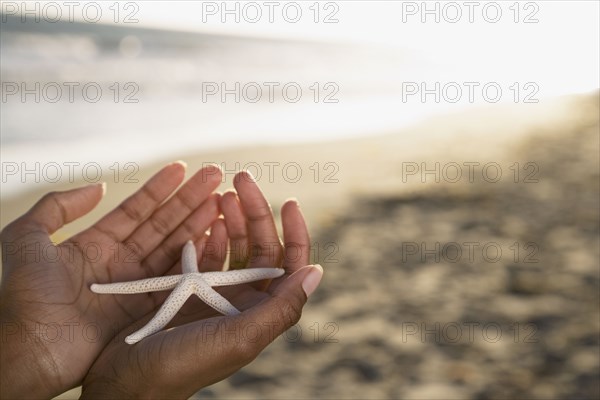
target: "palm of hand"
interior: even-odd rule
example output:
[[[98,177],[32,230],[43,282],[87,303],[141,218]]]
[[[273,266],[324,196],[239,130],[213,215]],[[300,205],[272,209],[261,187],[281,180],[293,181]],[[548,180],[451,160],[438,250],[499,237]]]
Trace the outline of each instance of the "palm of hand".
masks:
[[[236,185],[241,194],[241,206],[235,193],[227,193],[221,201],[227,224],[218,219],[220,195],[212,193],[220,182],[220,171],[214,167],[205,168],[193,177],[172,197],[161,205],[183,180],[184,171],[181,164],[171,164],[158,173],[140,190],[90,228],[54,248],[50,241],[49,234],[92,209],[101,198],[100,187],[93,186],[74,191],[47,196],[26,215],[3,232],[3,242],[17,245],[22,250],[6,257],[2,296],[2,309],[18,309],[18,317],[2,316],[21,328],[36,326],[41,336],[30,349],[30,356],[43,355],[46,368],[43,377],[47,393],[57,394],[80,383],[89,370],[83,386],[94,388],[128,379],[145,377],[156,368],[166,393],[177,393],[177,388],[189,377],[179,376],[175,379],[163,374],[164,366],[158,359],[169,353],[173,363],[186,362],[177,355],[186,354],[197,341],[198,334],[215,328],[215,324],[232,322],[203,304],[187,304],[173,321],[172,326],[197,321],[169,332],[161,332],[130,348],[122,342],[122,336],[135,330],[146,322],[168,294],[163,292],[126,296],[98,296],[88,291],[91,282],[117,282],[175,273],[181,268],[177,263],[181,244],[192,237],[200,253],[204,251],[200,266],[203,271],[221,269],[225,258],[226,242],[247,245],[250,239],[254,245],[276,241],[278,246],[267,258],[260,256],[252,259],[249,266],[277,266],[282,258],[282,252],[268,204],[254,183],[237,179]],[[227,288],[221,292],[240,309],[245,310],[273,295],[279,282],[275,282],[266,293],[248,284]],[[296,207],[287,204],[288,237],[308,247],[308,236],[303,220]],[[238,363],[229,361],[219,368],[213,365],[203,379],[206,385],[220,379],[249,361],[247,352],[242,351]],[[43,256],[32,262],[24,257],[22,249],[41,245]],[[289,274],[308,263],[307,253],[290,266]],[[235,250],[231,258],[239,261],[247,256]],[[247,236],[244,212],[252,218]],[[121,365],[118,377],[106,372],[117,371],[114,365]],[[5,298],[16,304],[6,306]],[[204,234],[211,227],[210,237]],[[298,227],[300,232],[289,233]],[[189,385],[183,389],[189,393]]]

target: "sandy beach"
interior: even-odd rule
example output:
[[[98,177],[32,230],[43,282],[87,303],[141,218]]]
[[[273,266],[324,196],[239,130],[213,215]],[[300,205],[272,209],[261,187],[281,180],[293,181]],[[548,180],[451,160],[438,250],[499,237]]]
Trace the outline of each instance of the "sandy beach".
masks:
[[[408,399],[595,398],[599,397],[599,234],[598,93],[530,104],[488,107],[432,119],[404,130],[370,138],[321,143],[242,148],[180,155],[188,165],[188,176],[207,162],[219,163],[226,172],[222,190],[230,188],[234,170],[245,167],[254,173],[277,213],[285,198],[298,197],[313,235],[313,259],[326,269],[323,285],[310,301],[300,323],[266,350],[257,360],[231,377],[198,393],[196,398],[404,398]],[[67,226],[54,236],[59,241],[93,222],[140,185],[121,181],[108,183],[107,196],[93,213]],[[44,193],[42,189],[2,202],[1,227],[26,210]],[[164,163],[143,166],[135,176],[141,184]],[[63,398],[77,397],[77,390],[64,394]],[[55,185],[48,190],[66,189]]]
[[[0,8],[0,74],[2,82],[0,129],[0,230],[20,216],[46,193],[106,182],[106,194],[94,211],[53,233],[56,244],[85,229],[121,203],[165,165],[179,160],[187,164],[187,179],[208,164],[219,164],[225,176],[218,191],[231,189],[236,171],[252,172],[271,204],[279,227],[281,205],[295,197],[306,218],[312,241],[310,262],[322,264],[325,272],[319,289],[311,295],[299,322],[272,343],[258,358],[229,377],[194,394],[196,399],[544,399],[600,399],[600,30],[598,1],[552,1],[528,2],[443,2],[361,1],[307,2],[3,2]],[[22,321],[21,340],[36,340],[51,321],[113,319],[114,311],[99,303],[91,312],[83,292],[76,293],[81,312],[63,316],[51,310],[38,317],[36,299],[2,297],[2,321]],[[59,371],[47,386],[61,399],[80,398],[82,377],[93,380],[94,353],[58,352],[52,361]],[[28,354],[12,352],[6,340],[0,346],[2,369],[17,372],[26,388],[11,374],[3,373],[0,392],[32,396],[40,382],[19,369]],[[46,276],[40,279],[22,269],[29,289],[50,288],[46,301],[71,302],[54,284],[74,275]],[[157,388],[160,383],[146,375],[145,358],[138,358],[142,380],[130,382],[137,388],[194,391],[181,384]],[[47,349],[27,343],[32,364],[49,365]],[[175,377],[161,347],[156,372],[170,382]],[[189,360],[217,372],[217,368],[191,348]],[[242,345],[234,358],[247,353],[248,332],[234,332]],[[1,286],[28,293],[6,279]],[[117,372],[121,362],[108,357],[108,364]],[[4,323],[0,337],[16,333]],[[15,248],[3,243],[4,256]],[[119,301],[121,311],[133,316]]]

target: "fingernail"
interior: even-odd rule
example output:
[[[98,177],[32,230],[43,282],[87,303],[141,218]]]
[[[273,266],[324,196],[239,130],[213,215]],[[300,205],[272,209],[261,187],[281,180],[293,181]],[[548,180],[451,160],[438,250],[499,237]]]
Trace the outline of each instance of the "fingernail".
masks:
[[[187,163],[185,161],[181,160],[176,160],[178,161],[173,162],[173,164],[178,164],[182,165],[184,169],[187,169]]]
[[[298,208],[300,205],[298,199],[294,197],[291,197],[286,200],[287,201],[293,201],[296,205]]]
[[[102,185],[102,195],[103,197],[106,193],[107,189],[107,184],[106,182],[102,182],[101,187]]]
[[[311,269],[311,270],[305,277],[302,283],[302,287],[307,297],[308,297],[315,291],[319,284],[322,278],[323,274],[323,268],[319,264],[315,264]]]
[[[255,183],[256,181],[256,180],[254,176],[249,170],[245,170],[245,171],[248,176],[250,180],[250,181]]]

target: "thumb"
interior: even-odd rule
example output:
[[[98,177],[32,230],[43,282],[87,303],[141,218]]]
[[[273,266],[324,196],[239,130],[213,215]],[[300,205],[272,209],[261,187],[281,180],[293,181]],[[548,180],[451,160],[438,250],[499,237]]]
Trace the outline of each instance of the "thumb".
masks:
[[[156,369],[150,368],[149,371],[160,371],[160,375],[153,379],[157,382],[161,382],[161,388],[172,393],[180,392],[181,397],[189,397],[200,388],[222,380],[256,358],[262,350],[278,336],[297,322],[300,318],[302,309],[311,293],[316,289],[323,275],[323,268],[318,265],[309,265],[301,268],[289,276],[281,278],[281,282],[268,298],[251,308],[233,317],[219,317],[204,320],[178,327],[169,332],[161,332],[152,337],[145,339],[148,343],[159,340],[161,345],[153,346],[156,362],[160,363],[161,368]],[[163,354],[172,354],[170,358],[164,358]],[[144,345],[139,343],[134,346]]]
[[[94,208],[99,202],[103,196],[105,191],[105,183],[93,184],[67,191],[59,192],[50,192],[40,199],[27,213],[11,223],[3,232],[2,237],[3,240],[13,240],[27,233],[40,229],[46,232],[50,235],[66,224],[86,214]]]
[[[259,348],[257,352],[261,351],[278,336],[297,323],[300,319],[303,308],[308,298],[318,286],[323,276],[323,269],[319,264],[302,267],[298,270],[283,280],[271,294],[271,297],[257,305],[241,315],[244,322],[255,324],[254,326],[261,327],[262,334],[257,342]]]

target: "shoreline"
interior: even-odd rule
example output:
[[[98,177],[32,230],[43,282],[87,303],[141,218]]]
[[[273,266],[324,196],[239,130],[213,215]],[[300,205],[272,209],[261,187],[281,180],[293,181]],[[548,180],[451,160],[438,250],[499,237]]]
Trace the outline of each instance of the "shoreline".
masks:
[[[310,221],[344,207],[354,196],[366,193],[390,193],[420,191],[428,184],[412,176],[405,176],[408,164],[421,164],[478,162],[484,164],[490,161],[503,164],[503,168],[509,168],[511,161],[510,147],[533,133],[568,125],[580,118],[576,104],[579,99],[590,97],[581,95],[564,97],[538,104],[503,105],[496,107],[488,107],[435,117],[400,131],[376,136],[327,141],[226,148],[205,151],[183,152],[167,160],[140,164],[124,161],[100,172],[107,184],[107,194],[99,206],[90,214],[66,227],[69,233],[81,228],[114,207],[129,194],[133,192],[162,165],[180,159],[188,164],[187,177],[208,162],[221,165],[225,172],[224,181],[219,190],[230,188],[234,170],[246,167],[257,176],[259,183],[276,209],[288,197],[298,197]],[[73,188],[90,182],[80,178],[70,183],[59,183],[34,186],[26,192],[2,200],[2,210],[0,214],[0,228],[28,209],[45,192]]]

